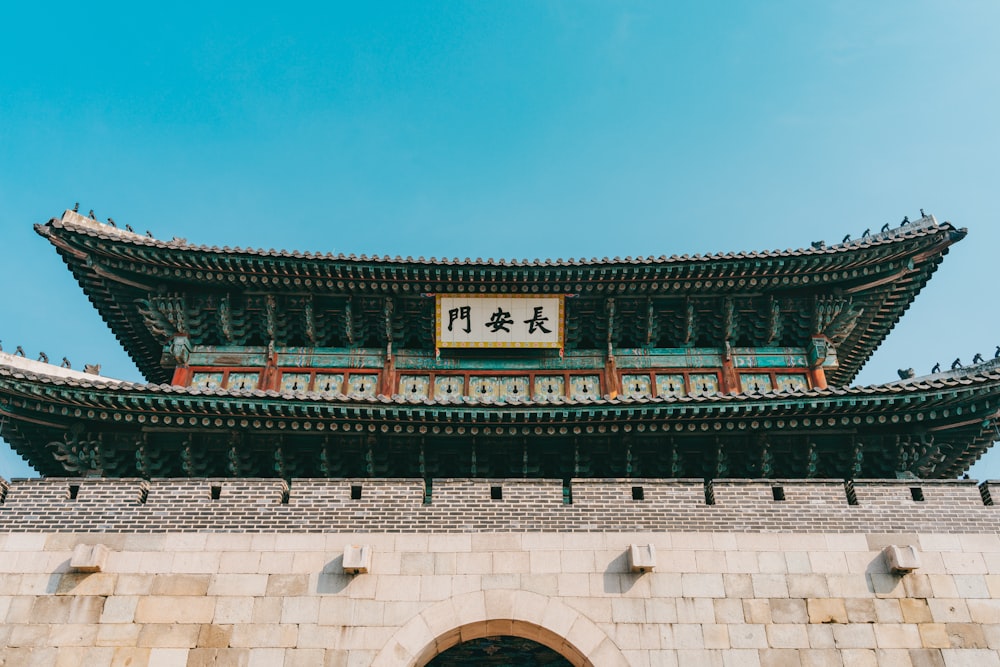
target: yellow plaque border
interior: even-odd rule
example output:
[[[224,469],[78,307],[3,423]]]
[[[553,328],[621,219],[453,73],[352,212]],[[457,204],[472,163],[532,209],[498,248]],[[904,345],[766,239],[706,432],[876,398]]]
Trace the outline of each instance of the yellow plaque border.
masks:
[[[487,348],[522,349],[563,349],[565,328],[564,316],[565,310],[565,294],[476,294],[446,293],[444,294],[435,294],[435,346],[440,349],[464,349]],[[483,298],[500,299],[516,298],[531,299],[558,299],[559,324],[557,341],[533,343],[529,342],[452,342],[442,341],[442,298],[465,299]]]

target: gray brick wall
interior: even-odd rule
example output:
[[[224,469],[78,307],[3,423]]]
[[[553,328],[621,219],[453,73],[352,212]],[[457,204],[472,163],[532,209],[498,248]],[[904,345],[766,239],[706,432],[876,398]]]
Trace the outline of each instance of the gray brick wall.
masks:
[[[853,483],[857,504],[849,503],[843,480],[713,480],[708,494],[703,480],[621,479],[573,479],[569,498],[561,480],[485,479],[433,479],[429,503],[425,501],[425,481],[409,479],[292,479],[290,484],[278,479],[49,479],[15,480],[0,487],[5,492],[0,507],[0,532],[158,532],[181,531],[234,532],[486,532],[567,531],[885,532],[979,533],[1000,531],[1000,512],[986,503],[975,481],[860,480]]]

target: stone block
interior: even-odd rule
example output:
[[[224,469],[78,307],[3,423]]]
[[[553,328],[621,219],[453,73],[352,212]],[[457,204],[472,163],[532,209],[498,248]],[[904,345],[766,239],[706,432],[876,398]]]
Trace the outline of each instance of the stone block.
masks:
[[[784,553],[780,552],[769,552],[760,552],[758,555],[758,572],[769,574],[782,574],[788,572],[788,564]]]
[[[551,551],[542,550],[529,552],[529,571],[532,573],[560,573],[562,570],[561,556],[559,551]]]
[[[212,577],[206,574],[197,575],[185,574],[163,574],[152,577],[152,582],[150,590],[150,595],[187,596],[203,596],[207,594]]]
[[[841,653],[846,667],[880,667],[878,663],[878,657],[876,651],[872,649],[843,649]]]
[[[902,580],[906,577],[891,573],[882,573],[874,572],[868,575],[871,582],[872,589],[875,595],[879,597],[893,597],[898,598],[905,596],[905,587]]]
[[[913,667],[945,667],[944,660],[939,649],[910,649],[909,656]]]
[[[138,599],[135,614],[135,622],[149,624],[190,623],[208,623],[212,622],[215,610],[215,599],[210,597],[178,596],[150,596]]]
[[[719,551],[695,551],[695,562],[696,572],[703,573],[717,573],[727,571],[727,553]]]
[[[137,596],[150,594],[155,580],[153,576],[138,574],[118,574],[117,581],[113,592],[114,595],[129,596]]]
[[[212,621],[217,624],[231,625],[251,622],[253,613],[254,603],[254,598],[248,596],[230,597],[222,596],[216,598],[215,613]]]
[[[964,600],[951,598],[953,599],[930,599],[927,601],[933,618],[935,622],[946,622],[971,622],[971,617],[966,604]]]
[[[29,617],[29,621],[35,623],[49,623],[53,624],[66,623],[68,619],[70,604],[76,597],[39,596],[35,599]]]
[[[941,555],[945,571],[949,574],[987,574],[988,572],[982,555],[978,553],[969,553],[943,552]]]
[[[407,575],[429,575],[434,573],[435,554],[431,553],[402,553],[400,556],[400,574]]]
[[[848,617],[848,621],[852,623],[873,623],[877,621],[877,617],[875,611],[874,600],[870,598],[849,598],[844,600],[845,607]]]
[[[268,575],[256,573],[252,574],[217,574],[212,577],[208,589],[208,595],[213,596],[263,596],[267,589],[269,579]]]
[[[922,623],[917,626],[921,638],[922,646],[929,649],[949,648],[951,645],[945,624],[941,623]]]
[[[723,663],[724,667],[760,667],[760,660],[758,655],[758,651],[750,649],[737,649],[733,648],[722,652]]]
[[[343,554],[343,571],[348,574],[367,574],[371,568],[372,556],[372,546],[365,544],[346,545]]]
[[[972,621],[976,623],[989,624],[1000,624],[1000,600],[970,599],[966,601],[970,616]]]
[[[673,626],[673,644],[676,649],[704,649],[704,638],[701,624],[687,623],[679,623]]]
[[[904,622],[911,623],[929,623],[933,620],[926,600],[919,598],[904,598],[899,600],[900,608]]]
[[[680,598],[675,601],[677,610],[678,623],[697,623],[702,624],[715,622],[715,610],[712,598]]]
[[[7,643],[8,647],[21,648],[39,647],[44,646],[48,643],[49,626],[42,624],[33,624],[27,625],[19,624],[12,627]]]
[[[434,565],[433,573],[441,575],[454,575],[458,573],[457,568],[457,553],[433,553]]]
[[[249,648],[249,659],[246,667],[274,667],[278,665],[283,665],[285,650],[282,648]]]
[[[199,631],[197,646],[204,648],[225,648],[229,646],[232,633],[232,625],[204,624]]]
[[[805,625],[799,624],[783,624],[773,623],[766,626],[766,630],[769,646],[773,648],[809,648],[809,642]]]
[[[807,606],[809,623],[847,623],[848,619],[845,604],[843,599],[835,598],[811,598],[807,600]]]
[[[965,649],[942,649],[941,652],[946,667],[1000,667],[1000,659],[996,651],[984,649],[973,650]]]
[[[751,574],[760,572],[760,566],[757,552],[725,551],[724,555],[726,563],[725,567],[725,571],[729,573],[740,573]]]
[[[683,596],[687,598],[719,598],[726,597],[724,582],[721,574],[710,574],[684,573],[681,578]]]
[[[56,595],[100,595],[104,596],[111,595],[116,587],[117,575],[110,573],[78,573],[72,572],[59,576],[55,591]],[[21,594],[30,592],[26,588],[34,577],[24,576],[22,580]],[[49,586],[48,577],[44,577],[45,588],[33,593],[38,594],[51,592],[47,590]],[[38,583],[42,583],[41,578]]]
[[[889,544],[882,551],[883,557],[890,571],[903,574],[911,572],[919,568],[921,565],[919,554],[915,546],[907,544]]]
[[[191,648],[196,646],[201,627],[199,624],[167,623],[148,623],[141,628],[137,642],[138,647],[160,648],[175,648],[180,647]]]
[[[768,600],[748,599],[743,600],[744,616],[748,623],[761,624],[769,625],[772,621],[769,602]]]
[[[309,586],[309,576],[302,574],[273,574],[267,576],[267,582],[265,591],[265,595],[270,596],[297,596],[307,594]]]
[[[761,667],[801,667],[802,663],[800,657],[798,649],[763,649],[759,651],[759,655]]]
[[[810,624],[806,626],[809,643],[811,648],[835,648],[836,644],[833,634],[833,624]]]
[[[851,575],[827,575],[827,583],[830,595],[843,598],[857,598],[870,596],[873,592],[870,586],[870,582],[867,576],[859,574]]]
[[[639,573],[650,572],[655,569],[657,559],[655,546],[652,544],[630,544],[627,551],[629,568],[631,572],[635,572]]]
[[[730,645],[735,648],[756,649],[768,648],[767,632],[764,625],[760,624],[730,624],[729,629]]]
[[[645,607],[645,613],[647,622],[661,624],[670,624],[678,622],[677,607],[674,599],[666,598],[652,598],[644,601]]]
[[[897,649],[922,648],[922,642],[916,625],[910,624],[884,623],[877,623],[873,627],[878,648]]]
[[[788,598],[788,590],[785,575],[779,574],[751,574],[751,580],[755,597],[764,598]]]
[[[298,596],[296,597],[286,597],[282,598],[282,610],[280,622],[284,624],[299,623],[317,624],[319,620],[319,608],[320,598],[315,596]]]
[[[142,626],[132,623],[103,623],[99,624],[97,636],[95,640],[95,645],[116,647],[127,646],[134,646],[137,644],[140,631]]]
[[[185,667],[215,667],[219,665],[231,665],[235,667],[245,667],[249,661],[249,649],[209,648],[196,648],[189,651]]]
[[[704,645],[706,649],[730,649],[730,642],[728,630],[728,626],[723,624],[703,624],[702,628]]]
[[[149,653],[149,661],[146,667],[186,667],[188,663],[189,649],[185,648],[152,648]]]
[[[745,622],[742,600],[726,598],[718,598],[713,600],[713,604],[715,612],[715,621],[718,623],[733,624],[741,624]]]
[[[933,589],[929,575],[918,573],[913,573],[902,578],[906,596],[913,598],[926,598],[934,596]]]
[[[903,619],[900,606],[900,599],[892,598],[887,598],[883,599],[875,599],[874,604],[877,622],[882,623],[902,623]]]
[[[678,660],[681,665],[697,665],[707,667],[724,667],[722,656],[722,652],[717,650],[697,649],[677,649],[677,656]]]
[[[977,574],[969,575],[960,575],[953,575],[953,579],[956,590],[956,596],[968,600],[972,598],[990,598],[990,593],[985,580],[985,576]]]
[[[625,598],[615,598],[611,599],[612,617],[613,623],[646,623],[645,608],[645,601],[641,599]]]
[[[835,649],[827,648],[812,648],[800,650],[800,655],[802,667],[843,667],[844,664],[841,656],[841,652]]]
[[[983,631],[980,625],[975,623],[947,623],[945,626],[949,641],[952,648],[979,649],[988,647]]]
[[[770,600],[770,606],[772,622],[777,624],[792,623],[805,623],[809,622],[805,600],[794,598],[776,598]]]
[[[220,556],[219,573],[255,573],[259,572],[261,558],[261,554],[256,552],[228,551],[223,551]]]
[[[97,543],[95,544],[78,544],[74,547],[70,561],[70,569],[80,572],[101,572],[105,567],[107,562],[109,550],[104,544]]]
[[[501,551],[493,554],[493,562],[492,573],[498,574],[521,573],[527,573],[531,571],[530,564],[530,552],[516,551]],[[431,560],[422,571],[416,571],[410,572],[406,566],[406,559],[408,555],[404,555],[402,574],[432,574],[434,567],[432,554],[420,554],[420,556],[432,556]]]
[[[876,648],[876,643],[873,629],[871,624],[850,623],[852,624],[837,625],[833,627],[834,638],[837,648],[845,649],[858,648]]]
[[[294,647],[297,640],[298,626],[293,624],[255,624],[238,624],[233,626],[230,646],[237,648],[243,647],[252,649],[263,648]]]

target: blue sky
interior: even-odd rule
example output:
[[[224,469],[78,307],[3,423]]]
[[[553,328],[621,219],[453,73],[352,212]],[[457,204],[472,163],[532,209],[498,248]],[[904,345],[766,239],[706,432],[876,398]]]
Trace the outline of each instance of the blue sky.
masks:
[[[570,2],[309,3],[242,3],[238,11],[192,3],[19,3],[4,10],[8,29],[0,45],[0,338],[8,351],[20,343],[30,355],[102,364],[105,373],[138,381],[137,372],[53,251],[31,228],[74,204],[166,239],[177,235],[195,243],[391,255],[524,258],[647,255],[802,247],[819,238],[832,242],[926,210],[969,231],[861,375],[860,385],[894,380],[900,366],[926,373],[934,363],[992,353],[1000,338],[993,295],[1000,174],[1000,5],[992,0],[943,2]],[[30,472],[0,442],[0,475],[10,478]],[[972,472],[979,478],[1000,477],[1000,453],[992,452]]]

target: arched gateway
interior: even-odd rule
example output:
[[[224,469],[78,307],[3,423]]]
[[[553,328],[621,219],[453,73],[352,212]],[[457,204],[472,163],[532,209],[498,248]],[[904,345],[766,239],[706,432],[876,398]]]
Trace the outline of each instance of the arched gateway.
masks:
[[[488,637],[518,637],[536,642],[559,654],[575,667],[627,667],[628,663],[615,643],[593,622],[561,601],[531,592],[504,589],[472,592],[439,602],[429,607],[402,626],[373,661],[373,667],[425,667],[437,656],[462,643]]]

